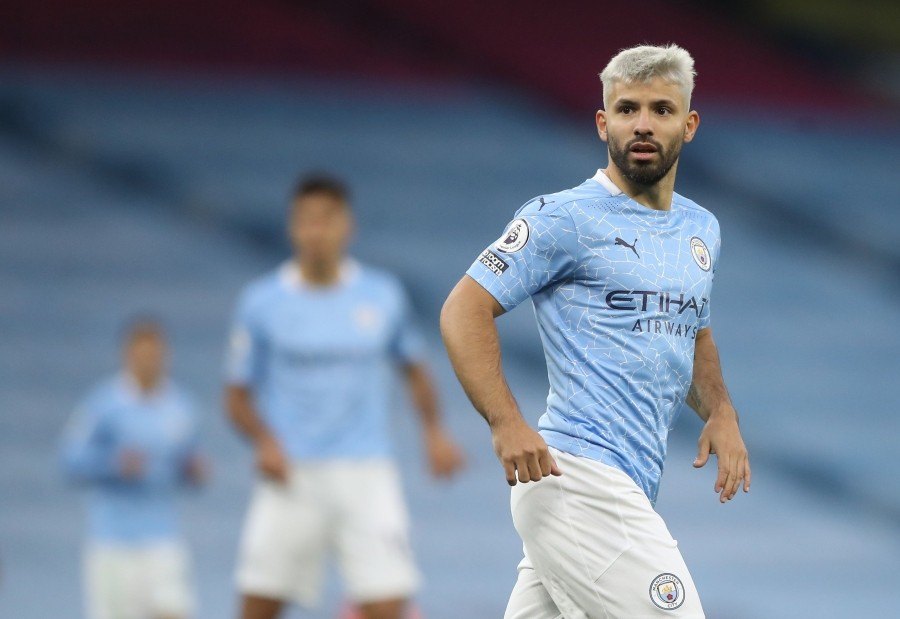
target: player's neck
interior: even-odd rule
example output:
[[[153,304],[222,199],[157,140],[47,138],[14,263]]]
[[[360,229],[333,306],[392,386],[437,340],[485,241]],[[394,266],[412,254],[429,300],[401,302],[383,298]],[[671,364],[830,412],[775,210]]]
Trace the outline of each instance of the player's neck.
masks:
[[[143,374],[130,369],[129,373],[133,382],[139,393],[146,396],[157,391],[163,381],[162,376],[154,374]]]
[[[667,211],[671,209],[672,198],[674,193],[674,186],[677,164],[672,166],[666,176],[653,185],[644,185],[636,183],[627,178],[611,161],[604,171],[608,178],[625,194],[633,200],[641,205],[654,210]]]
[[[296,261],[302,280],[309,285],[318,286],[327,286],[337,283],[341,277],[341,273],[342,261],[318,261],[304,260],[299,257]]]

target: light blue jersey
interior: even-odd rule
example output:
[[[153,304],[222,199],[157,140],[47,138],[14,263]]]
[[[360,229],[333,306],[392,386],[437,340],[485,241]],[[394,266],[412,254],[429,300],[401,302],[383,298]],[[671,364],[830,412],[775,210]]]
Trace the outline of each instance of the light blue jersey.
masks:
[[[62,465],[68,477],[91,485],[88,514],[89,538],[94,541],[127,543],[176,539],[178,535],[175,502],[176,491],[185,481],[185,468],[189,459],[197,455],[198,431],[192,404],[178,387],[167,381],[151,394],[143,394],[129,375],[122,373],[103,382],[92,390],[75,411],[63,435],[61,450]],[[120,456],[126,450],[139,452],[143,458],[144,474],[138,479],[126,479],[121,475]]]
[[[467,273],[495,297],[507,311],[532,297],[547,364],[550,387],[546,411],[539,420],[539,431],[548,444],[563,451],[592,458],[624,471],[655,501],[665,458],[668,431],[674,424],[691,384],[696,333],[709,325],[711,288],[720,250],[719,226],[713,214],[675,193],[670,211],[658,211],[642,206],[623,194],[601,171],[574,189],[536,198],[522,207],[501,237],[482,253]]]
[[[413,322],[407,298],[399,282],[389,274],[348,261],[343,266],[339,283],[324,287],[304,283],[295,262],[286,262],[276,271],[250,284],[241,295],[233,324],[227,371],[229,383],[250,388],[263,419],[292,460],[385,457],[391,454],[388,417],[395,394],[396,366],[424,360],[425,345]]]

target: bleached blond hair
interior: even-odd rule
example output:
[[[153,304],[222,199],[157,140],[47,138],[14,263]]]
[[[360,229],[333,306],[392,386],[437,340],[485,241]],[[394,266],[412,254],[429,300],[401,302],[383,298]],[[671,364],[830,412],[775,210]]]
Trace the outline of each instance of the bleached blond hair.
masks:
[[[693,57],[684,49],[674,44],[662,46],[641,45],[622,50],[612,58],[606,67],[600,74],[603,90],[604,108],[608,107],[610,93],[614,83],[645,83],[657,77],[675,85],[683,92],[686,108],[690,109],[690,100],[694,85],[695,70]]]

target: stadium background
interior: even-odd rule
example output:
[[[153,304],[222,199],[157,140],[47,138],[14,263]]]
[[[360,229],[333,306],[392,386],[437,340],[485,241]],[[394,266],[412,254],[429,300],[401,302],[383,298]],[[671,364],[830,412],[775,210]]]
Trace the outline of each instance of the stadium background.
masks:
[[[695,54],[699,75],[693,104],[703,115],[700,134],[684,153],[677,189],[714,211],[722,223],[724,245],[714,301],[714,321],[726,374],[754,460],[754,491],[723,508],[712,493],[713,471],[690,468],[699,422],[686,413],[670,439],[670,457],[658,506],[687,558],[711,618],[895,616],[900,545],[900,488],[893,466],[900,425],[894,388],[900,367],[900,225],[897,221],[900,87],[900,8],[888,1],[771,1],[622,3],[459,0],[447,6],[410,0],[216,2],[6,1],[0,22],[0,575],[0,618],[81,617],[79,557],[83,526],[80,494],[60,481],[55,445],[68,413],[89,384],[116,366],[118,325],[134,312],[151,310],[165,317],[174,341],[173,374],[197,394],[214,473],[210,487],[183,502],[185,531],[193,546],[201,619],[234,616],[231,576],[237,537],[252,478],[250,453],[229,427],[220,408],[221,362],[231,304],[242,285],[286,256],[283,228],[286,192],[300,171],[323,168],[345,176],[353,186],[360,225],[354,255],[398,272],[411,291],[431,348],[449,425],[466,446],[470,467],[452,484],[432,484],[425,471],[411,415],[398,410],[395,433],[414,522],[415,545],[427,582],[417,599],[427,618],[501,617],[520,551],[508,514],[507,492],[483,423],[466,402],[445,359],[436,328],[440,302],[477,253],[497,236],[516,208],[534,195],[578,184],[606,160],[591,119],[601,96],[596,74],[616,49],[642,42],[678,42]],[[531,311],[522,307],[501,320],[507,369],[522,406],[536,419],[547,387]],[[341,600],[333,578],[323,610],[290,617],[332,618]]]

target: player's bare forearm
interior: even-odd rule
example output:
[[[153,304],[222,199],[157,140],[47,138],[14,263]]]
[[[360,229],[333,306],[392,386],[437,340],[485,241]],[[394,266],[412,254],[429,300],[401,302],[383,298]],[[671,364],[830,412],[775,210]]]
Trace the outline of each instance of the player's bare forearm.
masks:
[[[712,335],[711,329],[707,328],[698,333],[695,349],[693,381],[686,401],[706,423],[698,441],[698,455],[693,465],[698,468],[705,465],[710,454],[715,454],[718,462],[718,473],[714,487],[722,503],[730,500],[742,485],[745,492],[749,492],[751,475],[748,452],[740,432],[737,413],[732,403],[723,379],[718,353]]]
[[[459,380],[473,405],[485,419],[491,428],[493,446],[510,486],[519,482],[538,481],[549,475],[560,475],[559,470],[543,438],[525,422],[503,374],[499,338],[494,319],[503,313],[503,309],[489,293],[468,276],[464,276],[451,293],[444,305],[441,316],[441,330],[450,359]]]
[[[226,388],[226,407],[232,421],[238,430],[253,442],[256,454],[256,465],[258,470],[263,476],[279,482],[285,482],[288,477],[289,462],[276,438],[270,432],[263,421],[254,404],[252,393],[247,387],[231,385]]]
[[[432,473],[439,477],[448,477],[460,470],[465,462],[461,451],[443,427],[437,393],[429,372],[424,364],[413,363],[405,366],[405,373],[413,404],[421,419],[424,439],[430,462]]]
[[[409,363],[404,368],[406,380],[413,406],[418,413],[425,432],[441,429],[441,417],[438,402],[437,393],[430,375],[423,363]]]
[[[271,435],[261,418],[255,406],[252,393],[247,387],[230,385],[226,388],[225,399],[226,409],[233,424],[238,430],[254,443],[258,443],[262,440],[270,439]]]
[[[494,320],[503,313],[503,309],[495,299],[470,277],[464,276],[449,295],[442,309],[440,323],[442,336],[452,365],[459,381],[476,410],[481,414],[492,428],[514,419],[521,419],[521,415],[503,374],[499,337]]]
[[[695,346],[693,378],[687,397],[686,402],[698,415],[704,421],[708,421],[712,415],[737,415],[732,403],[723,378],[718,352],[712,334],[711,328],[705,328],[698,332]]]

